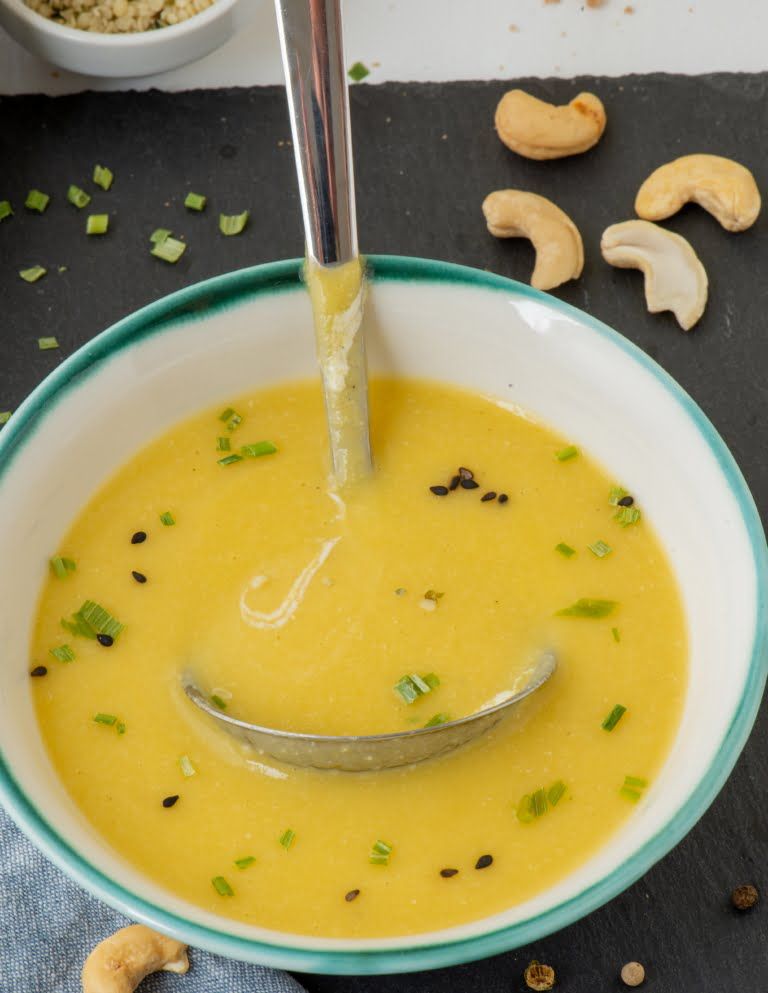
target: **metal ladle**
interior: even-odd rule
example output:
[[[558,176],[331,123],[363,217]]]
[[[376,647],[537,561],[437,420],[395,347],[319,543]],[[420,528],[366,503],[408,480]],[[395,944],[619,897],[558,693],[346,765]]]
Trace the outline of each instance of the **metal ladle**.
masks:
[[[347,86],[341,28],[340,0],[276,0],[276,4],[307,247],[307,263],[328,270],[358,260]],[[544,684],[556,669],[556,658],[552,652],[544,652],[526,675],[524,684],[500,703],[454,721],[409,731],[363,736],[329,736],[298,733],[262,727],[222,713],[197,686],[189,672],[181,680],[188,698],[222,728],[277,760],[297,766],[348,771],[374,771],[417,763],[447,753],[486,732],[504,718],[517,704]],[[347,355],[349,372],[343,398],[333,393],[321,361],[334,471],[338,481],[343,484],[350,458],[359,466],[370,466],[366,377],[363,336],[359,328]]]

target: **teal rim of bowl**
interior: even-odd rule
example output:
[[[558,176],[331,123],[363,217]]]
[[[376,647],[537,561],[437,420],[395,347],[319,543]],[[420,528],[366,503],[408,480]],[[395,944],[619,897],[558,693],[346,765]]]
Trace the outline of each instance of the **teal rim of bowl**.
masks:
[[[538,302],[578,322],[617,347],[652,374],[677,403],[712,452],[737,505],[752,548],[756,602],[751,658],[741,697],[717,753],[702,778],[667,824],[612,872],[574,896],[527,919],[477,935],[425,943],[423,933],[396,938],[398,945],[367,950],[300,947],[307,936],[295,935],[296,947],[289,946],[294,936],[281,933],[282,943],[255,940],[189,921],[134,894],[105,875],[58,835],[18,784],[0,752],[0,799],[17,824],[58,867],[98,898],[125,915],[208,951],[244,961],[301,972],[332,974],[380,974],[432,969],[477,960],[525,945],[572,924],[622,892],[667,854],[700,819],[724,784],[746,742],[758,710],[768,670],[766,635],[768,628],[768,555],[762,525],[749,489],[731,453],[709,420],[684,390],[643,351],[608,326],[560,300],[499,275],[444,262],[394,256],[368,256],[369,275],[376,281],[435,282],[503,292]],[[135,312],[88,342],[51,373],[24,401],[0,433],[0,483],[16,452],[34,434],[36,423],[50,412],[51,405],[69,389],[75,389],[100,363],[142,339],[264,294],[299,289],[303,262],[288,259],[218,276],[174,293]],[[362,943],[377,939],[354,939]]]

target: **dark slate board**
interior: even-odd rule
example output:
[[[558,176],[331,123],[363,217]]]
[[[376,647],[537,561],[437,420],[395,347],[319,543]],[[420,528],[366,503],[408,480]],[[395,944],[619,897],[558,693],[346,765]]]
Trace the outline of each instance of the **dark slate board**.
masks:
[[[672,373],[703,407],[734,452],[762,509],[768,497],[768,461],[762,457],[768,408],[768,216],[743,235],[728,235],[702,210],[689,207],[668,224],[694,244],[710,275],[710,305],[697,330],[685,336],[670,315],[652,316],[645,312],[640,274],[606,267],[599,256],[599,235],[608,224],[631,217],[636,187],[656,165],[680,154],[704,150],[736,158],[751,167],[762,189],[768,191],[768,74],[527,81],[522,84],[541,96],[563,103],[582,88],[596,91],[606,102],[610,124],[601,145],[583,157],[539,164],[518,158],[500,145],[492,126],[493,109],[508,82],[354,86],[352,98],[362,250],[447,259],[527,280],[534,254],[523,241],[498,242],[487,235],[479,205],[490,190],[516,186],[551,197],[572,216],[582,231],[586,252],[585,276],[557,294],[618,328]],[[302,240],[284,93],[277,88],[179,93],[88,93],[54,99],[34,96],[0,98],[0,198],[11,198],[17,216],[0,224],[0,342],[0,409],[13,408],[62,358],[116,319],[182,285],[246,265],[301,254]],[[648,966],[648,993],[752,993],[768,988],[766,908],[740,917],[728,906],[729,891],[741,881],[767,885],[768,843],[764,803],[768,767],[766,709],[730,782],[709,813],[676,850],[629,891],[587,919],[531,947],[480,963],[407,977],[346,978],[301,977],[311,993],[472,993],[523,990],[522,971],[532,957],[555,964],[563,993],[621,990],[616,974],[623,961],[637,958]],[[90,189],[88,178],[96,161],[109,165],[117,175],[112,192],[97,192],[89,210],[110,212],[111,232],[101,239],[84,236],[85,214],[64,202],[70,181]],[[186,236],[190,247],[179,265],[169,266],[148,255],[148,235],[159,225]],[[219,236],[216,215],[251,208],[252,222],[241,238]],[[27,214],[20,205],[31,185],[54,195],[45,216]],[[180,203],[189,189],[209,195],[209,209],[202,215],[189,214]],[[39,284],[24,284],[15,271],[39,262],[52,270]],[[37,336],[56,334],[62,350],[38,353]]]

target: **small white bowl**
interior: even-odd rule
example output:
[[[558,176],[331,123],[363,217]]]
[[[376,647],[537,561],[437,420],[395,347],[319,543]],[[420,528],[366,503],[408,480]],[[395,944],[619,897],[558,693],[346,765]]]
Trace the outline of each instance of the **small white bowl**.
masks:
[[[372,257],[367,319],[369,360],[373,371],[436,379],[473,389],[530,412],[599,459],[636,495],[669,554],[682,594],[689,629],[690,671],[682,721],[663,768],[626,823],[589,859],[548,889],[495,915],[444,930],[383,939],[330,939],[272,931],[212,914],[179,898],[132,867],[102,839],[81,814],[55,774],[38,731],[28,677],[30,632],[49,557],[93,491],[137,450],[179,420],[246,390],[316,374],[310,306],[297,261],[275,263],[215,278],[152,304],[103,333],[64,362],[30,395],[0,434],[0,559],[8,572],[0,605],[0,799],[22,828],[58,865],[101,899],[137,920],[219,954],[301,971],[352,974],[408,971],[464,962],[517,947],[573,922],[625,889],[673,847],[698,820],[724,783],[752,727],[765,681],[768,574],[765,539],[753,501],[732,456],[698,407],[664,371],[621,335],[558,300],[490,273],[418,259]]]
[[[65,26],[36,13],[21,0],[0,0],[0,23],[16,41],[32,53],[48,61],[73,72],[100,77],[138,77],[163,72],[199,59],[223,45],[235,32],[234,8],[238,0],[215,0],[208,8],[178,24],[142,32],[119,34],[96,33]]]

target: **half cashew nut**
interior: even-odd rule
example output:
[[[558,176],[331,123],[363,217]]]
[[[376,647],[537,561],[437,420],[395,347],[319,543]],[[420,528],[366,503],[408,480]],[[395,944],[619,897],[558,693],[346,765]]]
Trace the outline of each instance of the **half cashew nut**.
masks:
[[[688,241],[676,234],[644,220],[631,220],[608,227],[602,235],[601,248],[604,259],[611,265],[622,268],[636,268],[643,271],[645,278],[645,293],[648,310],[652,313],[669,310],[673,312],[683,330],[692,328],[702,315],[707,302],[708,280],[702,264]]]
[[[686,202],[696,202],[715,217],[726,230],[737,232],[747,229],[756,221],[761,208],[761,197],[752,173],[739,163],[723,157],[706,154],[695,154],[679,158],[656,169],[643,183],[636,197],[635,208],[638,215],[646,220],[657,221],[673,216]]]
[[[579,278],[584,262],[583,243],[578,230],[567,214],[549,200],[533,193],[510,189],[493,192],[486,197],[482,206],[489,232],[496,237],[505,238],[521,237],[530,239],[536,251],[536,262],[530,285],[542,290],[552,289],[569,280]]]
[[[87,958],[82,971],[83,993],[132,993],[145,977],[151,973],[161,970],[182,974],[188,971],[187,946],[141,925],[132,925],[122,929],[96,946]]]
[[[541,100],[519,89],[508,91],[501,99],[495,112],[495,123],[498,134],[503,143],[513,151],[528,158],[539,160],[554,159],[582,153],[594,146],[600,139],[606,127],[606,115],[602,102],[595,95],[585,92],[579,94],[567,105],[557,106]]]

